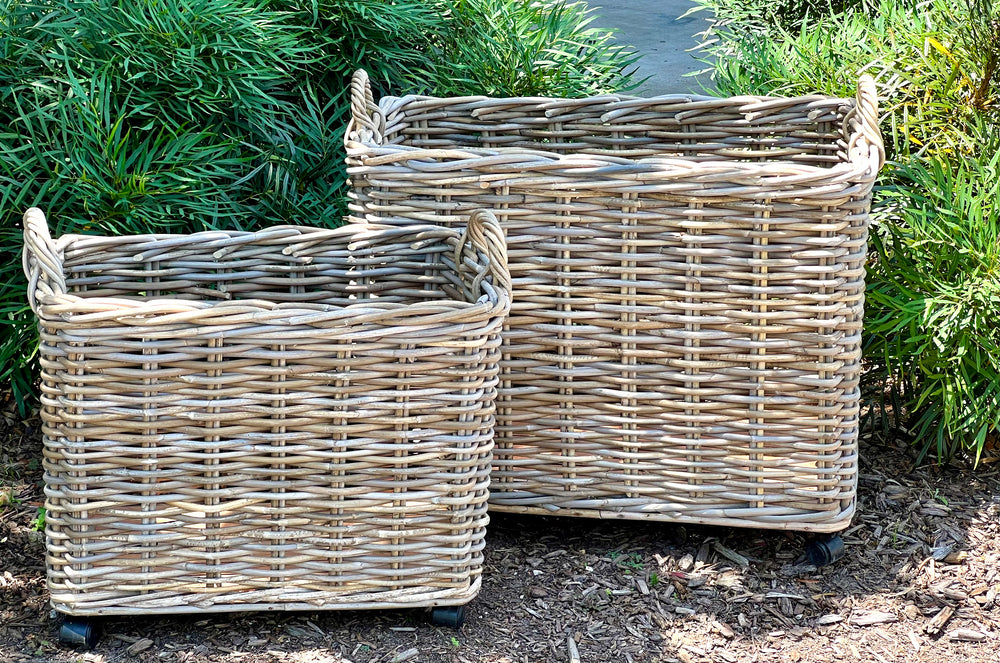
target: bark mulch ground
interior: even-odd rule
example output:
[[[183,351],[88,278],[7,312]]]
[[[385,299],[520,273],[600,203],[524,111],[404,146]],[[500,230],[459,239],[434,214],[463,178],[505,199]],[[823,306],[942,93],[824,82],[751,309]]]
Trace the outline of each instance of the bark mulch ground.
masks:
[[[1000,474],[991,463],[976,470],[914,466],[909,449],[863,442],[858,515],[844,536],[848,554],[834,566],[817,569],[801,561],[808,536],[792,533],[618,521],[517,517],[495,513],[489,532],[484,585],[460,631],[432,626],[422,611],[231,614],[206,617],[138,617],[103,621],[104,636],[94,652],[73,651],[57,643],[58,622],[49,615],[43,565],[44,539],[31,527],[42,501],[38,421],[18,418],[8,397],[0,421],[0,663],[25,661],[82,662],[136,661],[190,663],[431,662],[470,663],[650,661],[715,662],[880,661],[995,663],[1000,643]]]

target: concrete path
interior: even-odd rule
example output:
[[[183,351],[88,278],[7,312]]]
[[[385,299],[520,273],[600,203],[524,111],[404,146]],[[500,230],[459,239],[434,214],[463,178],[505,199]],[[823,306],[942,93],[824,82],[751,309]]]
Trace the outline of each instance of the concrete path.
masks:
[[[630,93],[642,96],[675,93],[705,93],[700,84],[710,86],[711,82],[707,74],[697,78],[684,77],[684,74],[704,69],[709,66],[695,59],[704,55],[686,52],[699,42],[693,35],[707,28],[708,12],[702,11],[682,19],[678,18],[696,4],[691,0],[587,0],[597,17],[591,26],[617,29],[616,41],[632,46],[644,56],[638,62],[638,78],[650,77],[645,83]]]

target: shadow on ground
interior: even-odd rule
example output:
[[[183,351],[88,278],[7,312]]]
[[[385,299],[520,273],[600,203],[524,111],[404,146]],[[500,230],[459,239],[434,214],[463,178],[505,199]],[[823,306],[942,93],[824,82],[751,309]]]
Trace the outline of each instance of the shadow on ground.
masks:
[[[970,663],[995,661],[1000,633],[1000,479],[996,470],[912,469],[908,450],[870,443],[863,444],[858,515],[846,533],[847,555],[835,565],[818,569],[799,560],[809,537],[804,534],[655,523],[494,515],[489,534],[483,588],[460,631],[430,625],[425,611],[231,614],[203,617],[138,617],[103,621],[104,638],[92,653],[73,651],[57,644],[57,622],[50,619],[44,582],[43,541],[30,527],[41,499],[37,461],[40,454],[37,426],[17,419],[8,407],[1,439],[2,482],[15,499],[0,510],[0,661],[111,662],[121,661],[206,662],[446,662],[623,661],[795,661],[832,660],[939,661],[960,656]]]

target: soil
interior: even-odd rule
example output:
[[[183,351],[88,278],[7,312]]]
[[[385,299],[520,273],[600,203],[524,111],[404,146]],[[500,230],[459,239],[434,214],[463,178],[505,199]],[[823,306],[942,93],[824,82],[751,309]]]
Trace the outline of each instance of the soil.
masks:
[[[492,515],[483,585],[460,630],[432,626],[424,610],[285,614],[243,613],[203,617],[140,617],[104,620],[100,645],[89,653],[58,644],[58,621],[50,613],[44,577],[44,538],[31,527],[42,501],[38,419],[19,417],[8,396],[0,419],[0,663],[27,661],[73,662],[288,663],[520,662],[563,661],[567,663],[671,661],[693,662],[902,661],[925,663],[962,659],[965,663],[996,662],[1000,639],[1000,476],[993,463],[969,468],[914,467],[910,449],[865,439],[862,444],[858,515],[845,533],[846,557],[820,569],[804,562],[802,553],[811,538],[805,534],[654,523]]]

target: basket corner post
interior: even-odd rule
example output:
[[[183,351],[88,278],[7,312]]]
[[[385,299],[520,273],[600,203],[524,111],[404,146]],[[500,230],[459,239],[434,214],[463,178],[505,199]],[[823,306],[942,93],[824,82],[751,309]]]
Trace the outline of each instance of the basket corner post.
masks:
[[[381,143],[384,124],[384,120],[377,104],[375,103],[369,76],[366,70],[359,68],[352,75],[350,85],[350,100],[351,118],[345,134],[345,142],[352,141],[352,135],[364,142],[372,141]]]
[[[861,120],[861,131],[870,146],[871,157],[875,162],[874,171],[875,175],[886,162],[886,153],[879,126],[878,99],[877,85],[874,77],[866,73],[859,76],[856,95],[856,108]]]
[[[492,211],[487,209],[477,209],[470,215],[463,238],[463,243],[468,240],[479,246],[490,259],[492,273],[496,283],[506,290],[508,297],[512,295],[512,283],[509,268],[506,240],[506,235],[500,222]]]

